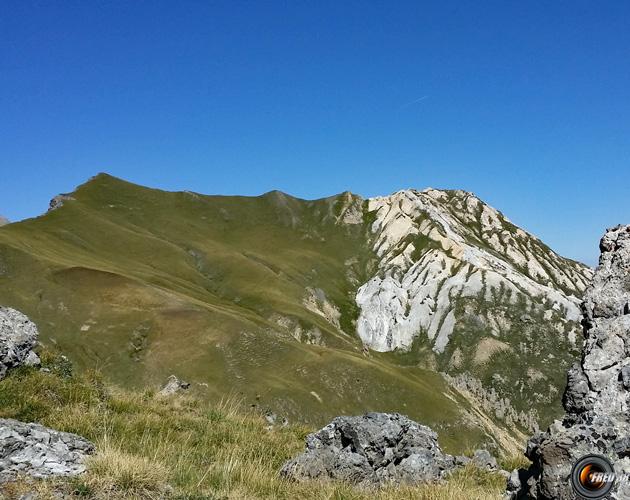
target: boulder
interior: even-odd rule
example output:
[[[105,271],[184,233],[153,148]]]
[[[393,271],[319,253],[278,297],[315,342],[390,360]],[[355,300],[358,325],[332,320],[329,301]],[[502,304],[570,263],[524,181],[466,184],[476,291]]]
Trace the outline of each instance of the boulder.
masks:
[[[328,425],[307,437],[305,452],[284,464],[280,472],[283,477],[297,480],[314,479],[330,479],[341,480],[364,486],[388,484],[409,484],[440,480],[457,467],[469,461],[463,457],[457,458],[442,452],[437,440],[437,434],[428,427],[419,424],[400,414],[368,413],[362,416],[346,417],[337,417]],[[492,462],[492,457],[484,456],[484,462]]]
[[[94,444],[74,434],[56,431],[35,423],[24,423],[9,419],[0,419],[0,482],[5,482],[14,479],[17,474],[24,474],[36,478],[47,478],[53,476],[71,476],[79,474],[87,470],[84,462],[86,457],[94,452]]]
[[[525,454],[534,464],[527,470],[514,471],[508,481],[506,498],[524,498],[564,500],[576,497],[570,478],[573,467],[581,457],[592,454],[603,456],[610,462],[618,479],[630,474],[630,319],[628,304],[630,297],[630,226],[618,226],[607,231],[600,243],[601,255],[591,286],[586,290],[582,306],[585,340],[583,345],[581,362],[577,363],[569,370],[563,400],[565,414],[562,420],[555,421],[545,433],[536,434],[529,440]],[[615,499],[630,498],[630,481],[617,480],[606,498]]]
[[[190,383],[185,382],[178,379],[175,375],[171,375],[168,379],[165,385],[158,394],[161,396],[170,396],[179,392],[186,390],[190,387]]]
[[[498,470],[499,468],[497,461],[487,450],[483,449],[475,450],[472,460],[473,462],[478,468],[490,470]]]
[[[0,379],[3,379],[9,369],[24,365],[30,366],[39,364],[40,360],[33,350],[37,343],[38,335],[38,331],[36,325],[29,320],[25,315],[13,309],[5,307],[0,307]]]
[[[56,196],[50,200],[48,212],[55,210],[63,206],[65,201],[71,201],[75,199],[69,194],[62,193]]]

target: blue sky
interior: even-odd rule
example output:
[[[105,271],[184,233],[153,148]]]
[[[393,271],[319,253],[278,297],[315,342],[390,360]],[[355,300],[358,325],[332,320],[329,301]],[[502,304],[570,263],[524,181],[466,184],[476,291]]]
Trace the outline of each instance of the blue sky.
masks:
[[[258,194],[277,188],[299,197],[316,198],[347,190],[369,197],[409,187],[461,188],[473,192],[565,255],[594,264],[598,255],[597,242],[605,228],[630,219],[630,2],[582,1],[411,2],[235,1],[130,2],[98,1],[31,2],[23,0],[0,2],[0,213],[13,220],[39,215],[55,193],[69,191],[99,170],[152,187],[193,190],[210,194]]]

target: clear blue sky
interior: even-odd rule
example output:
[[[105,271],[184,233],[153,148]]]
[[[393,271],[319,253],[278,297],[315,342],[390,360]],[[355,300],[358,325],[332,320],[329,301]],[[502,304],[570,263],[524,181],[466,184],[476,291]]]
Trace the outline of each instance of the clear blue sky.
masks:
[[[22,0],[0,2],[0,213],[13,220],[39,215],[55,193],[68,191],[101,170],[134,182],[167,189],[187,189],[210,194],[258,194],[277,188],[300,197],[316,198],[347,190],[369,197],[405,188],[439,187],[469,189],[565,255],[594,264],[598,240],[606,226],[630,221],[630,2],[584,1],[409,2],[201,1],[93,1],[33,2]]]

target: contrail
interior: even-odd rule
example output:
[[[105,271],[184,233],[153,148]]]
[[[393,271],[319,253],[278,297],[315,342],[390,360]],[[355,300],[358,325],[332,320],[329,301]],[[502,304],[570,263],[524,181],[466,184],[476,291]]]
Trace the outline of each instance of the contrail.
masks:
[[[428,98],[428,95],[424,95],[424,96],[418,98],[412,101],[402,105],[401,108],[404,108],[412,105],[422,101]]]

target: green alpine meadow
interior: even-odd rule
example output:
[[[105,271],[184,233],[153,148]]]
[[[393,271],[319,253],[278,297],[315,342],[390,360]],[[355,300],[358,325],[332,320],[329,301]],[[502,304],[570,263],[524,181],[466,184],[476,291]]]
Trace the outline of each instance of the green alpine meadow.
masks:
[[[587,267],[562,257],[466,191],[402,191],[383,198],[364,199],[349,192],[308,202],[274,190],[259,197],[207,196],[192,192],[167,192],[139,186],[101,173],[70,193],[56,197],[45,215],[0,227],[0,303],[25,313],[38,327],[42,346],[65,354],[78,374],[96,369],[110,385],[129,391],[158,390],[171,374],[190,383],[189,395],[213,405],[229,397],[245,411],[272,416],[280,422],[318,427],[338,415],[353,415],[368,411],[399,412],[436,430],[443,449],[456,454],[482,446],[501,454],[518,454],[529,429],[546,426],[559,412],[565,371],[579,352],[578,316],[569,321],[591,272]]]

